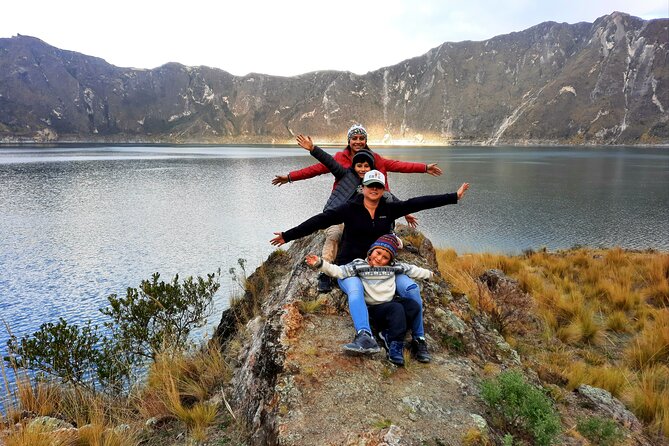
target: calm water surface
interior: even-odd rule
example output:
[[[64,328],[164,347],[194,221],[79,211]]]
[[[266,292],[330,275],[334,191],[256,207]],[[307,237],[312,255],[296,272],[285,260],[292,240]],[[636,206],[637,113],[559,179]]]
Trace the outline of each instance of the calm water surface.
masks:
[[[125,294],[125,289],[159,271],[166,280],[175,275],[204,275],[220,268],[224,273],[209,331],[218,320],[234,285],[225,273],[243,257],[252,271],[273,249],[268,242],[274,231],[286,230],[321,210],[330,192],[332,178],[328,175],[279,187],[271,186],[272,177],[313,163],[303,149],[230,147],[98,147],[94,148],[0,149],[0,315],[16,335],[31,333],[43,323],[62,316],[70,322],[102,321],[98,309],[106,305],[106,296],[112,293]],[[402,198],[455,191],[463,181],[472,185],[461,204],[418,213],[420,229],[439,247],[451,247],[462,253],[486,251],[517,253],[527,248],[566,248],[576,244],[669,250],[669,149],[608,148],[395,148],[377,150],[384,155],[396,159],[438,163],[444,170],[444,176],[390,174],[392,192]],[[0,329],[0,354],[5,353],[6,332]]]

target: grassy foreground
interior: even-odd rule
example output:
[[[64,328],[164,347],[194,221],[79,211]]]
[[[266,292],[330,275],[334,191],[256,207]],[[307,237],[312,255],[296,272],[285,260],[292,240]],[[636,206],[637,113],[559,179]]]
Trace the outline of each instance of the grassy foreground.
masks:
[[[580,248],[558,252],[530,252],[514,257],[490,254],[458,254],[452,250],[436,250],[441,273],[452,286],[452,292],[466,294],[477,312],[491,320],[511,345],[517,349],[526,365],[536,370],[543,381],[557,389],[554,397],[559,400],[559,392],[571,390],[583,383],[606,389],[623,401],[653,432],[669,436],[669,253],[631,252],[615,248],[606,250]],[[243,444],[243,428],[235,419],[220,389],[230,378],[229,363],[215,344],[190,352],[166,352],[157,356],[145,380],[134,387],[128,397],[110,397],[100,393],[94,394],[58,384],[19,379],[16,387],[10,389],[5,377],[5,393],[13,400],[0,420],[0,444],[7,446],[116,446],[192,444]],[[490,268],[499,269],[516,280],[525,293],[491,293],[477,278]],[[40,416],[71,420],[73,424],[64,424],[57,429]],[[255,294],[263,283],[252,283],[244,278],[244,290]],[[0,368],[0,378],[7,372]]]
[[[442,276],[453,286],[453,292],[467,294],[476,311],[484,313],[496,324],[506,339],[520,354],[526,365],[536,370],[543,381],[571,391],[582,383],[604,388],[623,401],[629,409],[653,431],[669,436],[669,254],[654,252],[632,252],[616,248],[603,250],[597,249],[575,248],[560,252],[530,251],[515,257],[490,254],[474,254],[458,255],[454,250],[436,250]],[[528,299],[512,293],[494,295],[476,279],[487,269],[499,269],[517,281]]]

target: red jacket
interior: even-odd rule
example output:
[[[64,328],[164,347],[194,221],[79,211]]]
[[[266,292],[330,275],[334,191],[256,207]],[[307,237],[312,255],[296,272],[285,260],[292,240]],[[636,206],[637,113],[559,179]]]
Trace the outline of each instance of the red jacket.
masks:
[[[385,189],[390,190],[388,183],[388,177],[387,172],[416,173],[427,173],[427,164],[423,163],[409,162],[387,159],[374,152],[375,168],[385,175],[386,180]],[[299,170],[293,171],[288,174],[288,177],[291,182],[307,179],[330,172],[326,166],[320,163],[317,163]],[[352,163],[352,156],[350,148],[348,147],[337,153],[332,157],[345,168],[349,168]],[[336,179],[333,185],[333,191],[337,184]]]

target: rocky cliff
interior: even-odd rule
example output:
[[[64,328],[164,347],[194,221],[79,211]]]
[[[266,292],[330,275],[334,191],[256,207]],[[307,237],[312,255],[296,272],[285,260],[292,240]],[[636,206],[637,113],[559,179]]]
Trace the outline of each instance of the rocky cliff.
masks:
[[[229,389],[232,408],[248,429],[248,445],[461,445],[468,430],[488,430],[499,445],[501,437],[493,426],[492,416],[480,397],[479,386],[482,379],[497,371],[511,368],[522,370],[530,382],[540,387],[541,379],[485,320],[473,311],[466,296],[452,294],[443,280],[421,283],[427,333],[434,359],[429,365],[410,361],[405,368],[392,367],[381,352],[375,357],[351,357],[342,352],[341,345],[350,341],[354,333],[346,308],[345,296],[338,290],[319,296],[315,291],[316,273],[303,264],[305,254],[319,251],[325,236],[318,234],[293,243],[289,250],[275,252],[246,282],[246,295],[225,311],[217,334],[235,371]],[[566,392],[558,407],[564,428],[557,445],[583,445],[585,440],[571,429],[578,418],[594,414],[615,420],[623,427],[628,445],[651,445],[635,417],[605,391],[587,386],[582,386],[574,392]],[[406,227],[400,227],[400,236],[406,241],[400,259],[437,271],[434,251],[430,241]],[[507,279],[493,272],[481,283],[494,288]]]
[[[98,58],[52,47],[36,38],[24,36],[0,39],[0,142],[31,142],[294,143],[294,133],[312,134],[321,142],[341,143],[350,124],[358,121],[367,126],[373,143],[495,144],[558,143],[582,144],[669,143],[669,18],[647,21],[618,12],[589,23],[572,24],[547,22],[522,31],[479,42],[445,43],[421,56],[362,75],[333,71],[315,72],[288,78],[253,73],[239,78],[217,68],[183,66],[175,62],[150,70],[115,67]]]

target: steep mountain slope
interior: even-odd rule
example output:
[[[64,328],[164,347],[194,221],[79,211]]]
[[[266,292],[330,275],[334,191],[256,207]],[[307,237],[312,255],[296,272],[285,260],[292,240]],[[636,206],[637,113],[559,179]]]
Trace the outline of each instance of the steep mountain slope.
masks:
[[[214,67],[188,67],[174,62],[149,70],[115,67],[98,58],[58,49],[32,37],[20,36],[0,40],[0,142],[26,141],[274,143],[293,142],[294,133],[312,134],[320,141],[341,143],[350,124],[359,121],[368,127],[371,142],[515,144],[531,143],[669,143],[669,18],[647,21],[617,12],[591,23],[570,24],[547,22],[522,31],[479,42],[445,43],[421,56],[362,75],[345,72],[323,71],[288,78],[254,73],[240,78]]]

